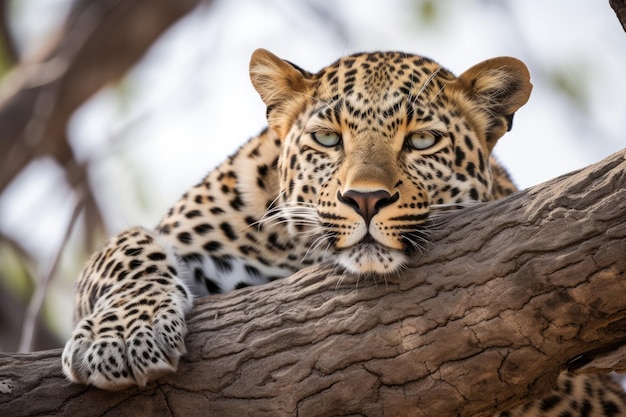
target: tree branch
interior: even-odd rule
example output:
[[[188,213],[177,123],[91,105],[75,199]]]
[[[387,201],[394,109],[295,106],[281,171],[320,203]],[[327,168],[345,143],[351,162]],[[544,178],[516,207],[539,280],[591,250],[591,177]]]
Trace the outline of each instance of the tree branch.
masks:
[[[59,244],[55,255],[47,271],[36,284],[35,290],[34,290],[25,313],[18,350],[21,352],[29,352],[33,350],[36,326],[40,319],[41,310],[43,306],[46,292],[59,265],[61,258],[73,231],[79,216],[84,207],[85,203],[82,199],[76,203],[65,231],[63,238]]]
[[[10,76],[12,82],[4,84],[10,87],[0,94],[0,153],[4,167],[0,173],[0,192],[33,157],[47,155],[52,156],[64,166],[73,159],[71,148],[65,139],[65,133],[68,121],[73,112],[91,96],[108,83],[118,79],[130,69],[160,35],[175,22],[194,8],[201,0],[82,0],[75,3],[57,42],[51,42],[49,47],[36,62],[20,64]]]
[[[616,15],[624,30],[626,31],[626,1],[624,0],[609,0],[610,5],[616,14]]]
[[[60,351],[0,355],[0,414],[5,415],[170,415],[271,416],[282,415],[326,416],[343,414],[384,415],[485,415],[548,393],[561,369],[586,367],[589,371],[626,370],[615,353],[626,344],[626,151],[621,151],[597,164],[506,198],[442,216],[439,229],[431,234],[432,250],[417,259],[404,275],[376,281],[331,275],[324,266],[307,269],[292,277],[267,285],[200,299],[189,318],[188,353],[181,362],[179,372],[144,388],[111,393],[67,383],[61,374]]]

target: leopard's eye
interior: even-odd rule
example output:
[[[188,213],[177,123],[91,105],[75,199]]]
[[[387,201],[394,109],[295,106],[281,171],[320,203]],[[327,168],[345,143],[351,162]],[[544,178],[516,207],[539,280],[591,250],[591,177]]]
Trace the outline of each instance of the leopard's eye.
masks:
[[[316,142],[325,147],[333,147],[338,145],[341,140],[341,136],[337,132],[329,131],[318,131],[312,133],[312,136]]]
[[[407,144],[412,148],[418,150],[424,150],[429,148],[433,146],[437,142],[441,135],[434,132],[426,131],[422,131],[409,134],[406,139]]]

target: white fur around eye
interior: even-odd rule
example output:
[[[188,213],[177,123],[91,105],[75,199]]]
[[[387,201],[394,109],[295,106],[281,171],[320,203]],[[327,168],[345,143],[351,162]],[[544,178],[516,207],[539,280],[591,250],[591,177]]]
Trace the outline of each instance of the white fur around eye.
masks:
[[[434,134],[430,132],[426,131],[412,133],[407,136],[407,141],[408,145],[417,150],[424,150],[429,148],[433,146],[437,141],[438,137]]]
[[[320,131],[316,132],[313,132],[312,135],[315,141],[321,145],[325,147],[333,147],[339,144],[341,140],[341,136],[337,132],[329,131]]]

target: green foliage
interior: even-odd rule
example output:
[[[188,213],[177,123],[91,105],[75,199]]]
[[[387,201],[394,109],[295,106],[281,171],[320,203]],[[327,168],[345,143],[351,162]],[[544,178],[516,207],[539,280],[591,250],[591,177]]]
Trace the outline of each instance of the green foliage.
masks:
[[[443,1],[427,0],[415,0],[414,5],[415,12],[419,22],[423,25],[427,27],[432,27],[436,26],[442,14],[441,12],[442,6]]]
[[[13,67],[15,63],[13,59],[8,52],[6,45],[5,39],[0,38],[0,79],[4,77]]]
[[[14,296],[24,301],[28,300],[34,290],[33,281],[32,277],[27,268],[27,260],[8,242],[0,240],[0,275],[4,289],[11,292]]]
[[[588,105],[589,98],[587,93],[588,91],[588,72],[583,64],[579,62],[573,62],[566,65],[548,70],[547,77],[551,84],[557,91],[565,96],[573,105],[581,110],[585,111],[589,110]]]

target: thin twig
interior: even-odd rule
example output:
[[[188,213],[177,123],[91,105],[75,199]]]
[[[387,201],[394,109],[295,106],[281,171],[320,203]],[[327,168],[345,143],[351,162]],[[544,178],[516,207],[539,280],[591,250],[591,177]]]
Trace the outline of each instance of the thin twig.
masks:
[[[85,205],[85,199],[82,195],[75,206],[70,219],[66,228],[65,234],[47,271],[38,282],[27,308],[22,328],[22,332],[18,352],[28,352],[32,351],[36,323],[40,313],[49,285],[53,278],[60,262],[63,251],[67,244],[79,216]]]

